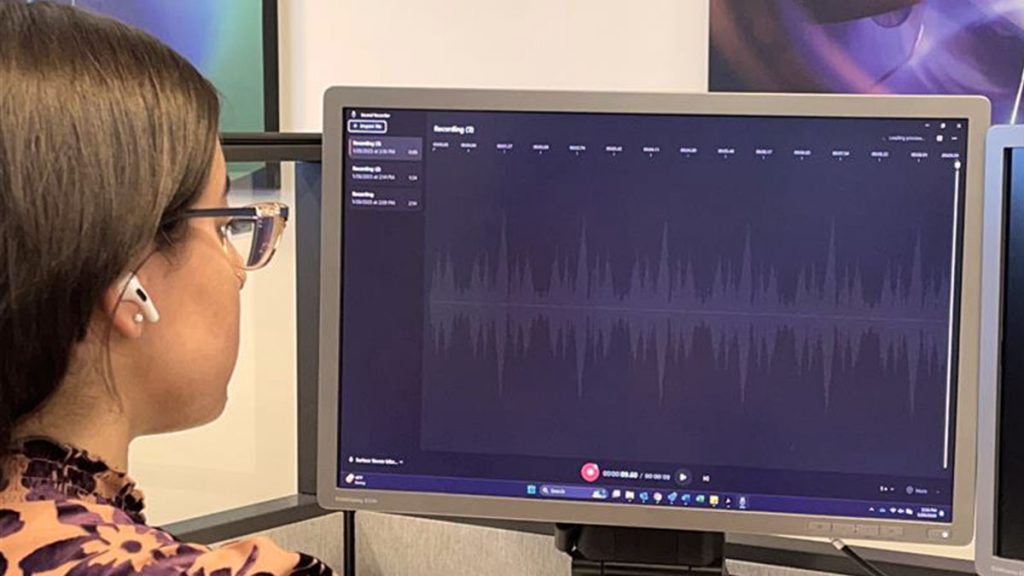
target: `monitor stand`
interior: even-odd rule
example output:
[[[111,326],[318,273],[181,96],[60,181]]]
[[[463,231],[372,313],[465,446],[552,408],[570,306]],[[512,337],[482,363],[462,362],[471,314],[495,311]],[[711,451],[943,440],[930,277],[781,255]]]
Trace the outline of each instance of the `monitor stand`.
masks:
[[[556,547],[572,557],[572,576],[664,576],[689,575],[727,576],[724,560],[725,535],[721,533],[587,525],[568,525],[558,524],[555,533]]]

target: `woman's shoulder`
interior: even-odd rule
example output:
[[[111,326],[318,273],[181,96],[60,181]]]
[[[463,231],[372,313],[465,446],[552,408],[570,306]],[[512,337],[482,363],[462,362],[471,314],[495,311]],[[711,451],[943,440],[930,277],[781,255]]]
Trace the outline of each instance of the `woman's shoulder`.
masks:
[[[316,575],[333,573],[328,567],[312,557],[282,550],[267,538],[252,538],[235,542],[213,549],[200,545],[181,542],[163,530],[139,523],[116,507],[69,499],[64,501],[46,500],[17,502],[0,504],[0,575],[37,574],[69,574],[99,576],[130,574],[167,574],[224,575],[249,574]]]

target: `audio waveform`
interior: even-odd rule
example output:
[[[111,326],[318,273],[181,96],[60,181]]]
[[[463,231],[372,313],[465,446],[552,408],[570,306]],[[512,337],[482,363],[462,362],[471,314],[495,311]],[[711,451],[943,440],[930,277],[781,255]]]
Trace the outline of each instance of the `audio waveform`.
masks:
[[[738,263],[719,260],[708,288],[700,289],[690,262],[670,261],[669,227],[663,226],[660,254],[655,263],[636,258],[625,290],[615,290],[610,262],[599,254],[589,254],[585,224],[582,228],[577,254],[559,255],[547,270],[540,270],[527,258],[510,258],[506,230],[503,224],[496,262],[485,252],[475,259],[468,273],[456,273],[450,255],[439,255],[433,263],[430,285],[430,325],[433,353],[443,357],[454,338],[467,337],[473,355],[493,357],[495,380],[499,396],[504,393],[508,360],[529,358],[533,345],[544,344],[548,356],[573,363],[577,396],[584,396],[586,369],[608,355],[614,332],[620,332],[628,345],[631,362],[652,359],[657,368],[658,399],[665,398],[666,364],[683,365],[693,362],[693,343],[706,331],[712,345],[710,352],[718,363],[737,363],[739,402],[746,402],[750,376],[776,361],[776,341],[784,334],[795,340],[795,363],[801,373],[815,373],[821,382],[823,407],[827,410],[831,401],[833,374],[860,362],[865,337],[878,340],[872,362],[887,372],[904,371],[910,410],[914,410],[920,364],[935,361],[945,365],[949,296],[949,278],[923,278],[919,241],[909,273],[897,267],[887,271],[873,301],[865,296],[862,276],[857,268],[837,269],[834,226],[824,266],[805,266],[799,273],[788,297],[779,290],[779,274],[770,266],[753,266],[749,235]]]

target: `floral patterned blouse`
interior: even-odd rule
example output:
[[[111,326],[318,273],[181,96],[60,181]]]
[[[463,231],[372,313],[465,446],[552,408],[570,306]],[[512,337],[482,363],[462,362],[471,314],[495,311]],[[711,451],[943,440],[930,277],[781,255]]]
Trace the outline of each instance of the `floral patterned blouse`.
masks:
[[[128,477],[82,451],[42,439],[24,441],[6,462],[3,477],[7,482],[0,492],[0,575],[26,575],[111,576],[128,574],[218,576],[292,575],[297,576],[332,574],[331,570],[319,561],[307,555],[283,551],[266,538],[255,538],[232,543],[213,550],[205,546],[183,543],[162,530],[146,525],[143,513],[143,496]]]

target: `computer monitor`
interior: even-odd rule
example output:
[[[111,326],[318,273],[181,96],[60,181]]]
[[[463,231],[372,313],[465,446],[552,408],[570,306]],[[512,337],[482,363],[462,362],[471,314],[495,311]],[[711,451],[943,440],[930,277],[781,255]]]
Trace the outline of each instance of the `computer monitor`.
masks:
[[[729,532],[837,536],[954,544],[969,542],[973,534],[982,161],[989,106],[983,98],[777,95],[706,95],[337,88],[325,95],[318,496],[326,508]]]
[[[988,576],[1024,573],[1024,357],[1020,346],[1024,343],[1024,232],[1024,126],[995,126],[988,133],[985,169],[981,360],[980,381],[976,566],[979,573]]]

